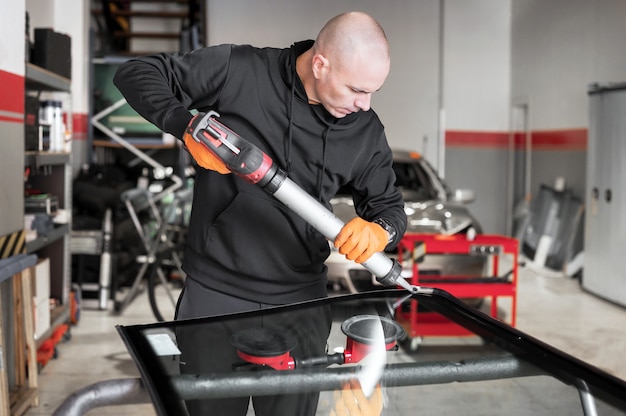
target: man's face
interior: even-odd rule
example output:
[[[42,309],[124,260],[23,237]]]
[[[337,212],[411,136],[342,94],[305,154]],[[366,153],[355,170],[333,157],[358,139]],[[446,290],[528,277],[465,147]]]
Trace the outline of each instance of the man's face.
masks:
[[[327,111],[335,117],[342,118],[351,113],[359,111],[366,111],[370,109],[372,94],[381,88],[389,72],[389,61],[385,59],[373,61],[358,53],[354,53],[352,57],[341,62],[337,60],[327,59],[320,55],[316,74],[315,91],[316,95],[315,100],[324,106]]]

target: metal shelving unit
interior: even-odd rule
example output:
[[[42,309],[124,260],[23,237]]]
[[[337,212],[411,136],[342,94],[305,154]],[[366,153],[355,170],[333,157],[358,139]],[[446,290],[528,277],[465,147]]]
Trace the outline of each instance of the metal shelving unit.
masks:
[[[24,155],[24,166],[30,169],[30,175],[27,182],[28,186],[57,196],[60,208],[65,210],[67,222],[54,225],[52,230],[26,243],[26,253],[36,254],[39,258],[50,258],[50,296],[58,300],[58,306],[51,311],[51,318],[50,329],[36,340],[38,346],[60,325],[69,321],[70,313],[71,264],[70,241],[72,198],[72,180],[71,153],[65,152],[35,151],[26,151]],[[55,91],[70,93],[71,80],[27,62],[25,73],[25,89],[30,92]]]

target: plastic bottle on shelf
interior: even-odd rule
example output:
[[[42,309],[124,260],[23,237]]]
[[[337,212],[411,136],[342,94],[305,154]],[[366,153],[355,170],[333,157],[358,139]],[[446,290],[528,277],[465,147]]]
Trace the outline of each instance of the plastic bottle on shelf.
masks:
[[[54,152],[63,152],[66,150],[65,145],[65,127],[62,118],[62,102],[57,100],[45,100],[40,103],[40,111],[39,118],[41,123],[49,126],[49,151]]]

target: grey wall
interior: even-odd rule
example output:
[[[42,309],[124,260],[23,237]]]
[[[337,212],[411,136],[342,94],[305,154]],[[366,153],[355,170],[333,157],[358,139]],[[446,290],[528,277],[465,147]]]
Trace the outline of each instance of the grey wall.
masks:
[[[22,197],[24,190],[23,174],[24,170],[24,128],[23,124],[3,122],[0,121],[0,140],[2,143],[2,152],[0,152],[0,189],[2,196],[0,199],[0,237],[23,229],[23,212],[24,202]]]
[[[589,124],[587,88],[591,82],[617,82],[626,80],[626,43],[624,39],[626,32],[626,3],[622,0],[552,0],[548,2],[539,0],[517,0],[512,3],[512,55],[511,86],[513,99],[526,102],[529,106],[531,130],[542,130],[587,128]],[[532,156],[532,189],[537,190],[540,183],[552,184],[557,175],[564,177],[569,187],[582,197],[585,193],[585,174],[586,152],[574,149],[561,151],[550,151],[534,150]]]
[[[445,112],[445,129],[480,134],[498,134],[506,131],[509,126],[510,76],[510,2],[495,0],[471,0],[467,1],[444,1],[445,6],[444,13],[443,108]],[[488,233],[502,233],[506,232],[507,154],[506,146],[493,146],[470,147],[445,147],[445,161],[442,170],[449,185],[453,188],[467,188],[475,191],[476,201],[469,207]]]

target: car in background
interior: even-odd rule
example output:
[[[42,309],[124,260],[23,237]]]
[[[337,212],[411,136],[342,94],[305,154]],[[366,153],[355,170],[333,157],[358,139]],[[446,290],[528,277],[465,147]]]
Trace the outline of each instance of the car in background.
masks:
[[[400,150],[393,150],[393,167],[396,177],[395,185],[403,194],[405,201],[405,210],[408,220],[406,233],[435,234],[447,235],[462,234],[474,235],[482,233],[482,227],[465,205],[474,201],[474,193],[470,190],[458,190],[453,192],[426,159],[419,153]],[[382,288],[371,273],[360,265],[348,260],[331,245],[331,254],[326,262],[328,269],[328,281],[331,293],[354,293]],[[482,275],[485,267],[485,259],[477,256],[457,255],[427,255],[419,265],[420,275]],[[336,197],[331,200],[333,211],[340,219],[346,223],[356,215],[352,196],[341,188]],[[410,265],[403,264],[403,277],[408,278],[412,275]],[[391,257],[397,257],[397,251],[386,253]]]

